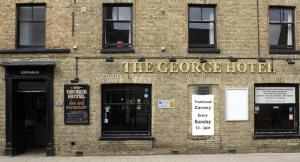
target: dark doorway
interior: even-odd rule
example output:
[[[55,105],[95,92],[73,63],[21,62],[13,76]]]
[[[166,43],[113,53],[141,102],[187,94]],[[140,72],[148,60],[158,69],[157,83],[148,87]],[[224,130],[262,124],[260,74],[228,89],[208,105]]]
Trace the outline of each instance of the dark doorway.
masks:
[[[37,152],[41,153],[41,151],[32,151],[35,149],[40,149],[48,156],[54,156],[53,126],[53,71],[56,63],[52,61],[31,61],[29,62],[7,62],[0,64],[5,68],[6,74],[5,79],[6,77],[6,142],[5,155],[12,156],[27,152],[33,153]]]
[[[13,122],[15,122],[14,127],[13,137],[15,142],[16,154],[19,154],[34,150],[45,150],[47,142],[47,116],[46,112],[47,104],[47,99],[46,82],[42,80],[20,80],[15,82],[15,97],[13,98],[12,115]]]

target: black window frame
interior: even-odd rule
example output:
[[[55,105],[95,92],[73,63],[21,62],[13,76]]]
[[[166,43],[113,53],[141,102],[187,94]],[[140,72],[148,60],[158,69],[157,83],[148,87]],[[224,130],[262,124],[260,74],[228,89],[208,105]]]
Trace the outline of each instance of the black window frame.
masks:
[[[256,126],[256,119],[255,110],[256,112],[255,108],[253,112],[254,114],[254,138],[289,138],[295,136],[295,137],[299,137],[299,112],[299,84],[279,83],[258,83],[254,85],[254,97],[256,97],[256,90],[255,92],[256,87],[295,87],[295,99],[296,103],[294,104],[295,106],[294,114],[295,112],[294,120],[294,124],[296,124],[295,129],[269,129],[271,128],[265,129],[257,129]],[[279,103],[269,104],[258,104],[255,102],[256,100],[254,99],[254,106],[259,106],[270,105],[268,106],[275,105],[292,105],[292,104]]]
[[[268,13],[269,21],[269,46],[270,50],[295,50],[296,41],[295,37],[296,33],[295,28],[295,7],[291,6],[270,6],[269,9],[269,15]],[[292,45],[271,45],[270,42],[270,26],[273,25],[280,25],[283,24],[291,24],[292,26]],[[270,11],[272,10],[280,10],[280,22],[271,22],[270,19]],[[283,20],[284,14],[283,10],[291,10],[292,12],[292,23],[286,22],[282,22]]]
[[[16,36],[16,49],[29,48],[35,49],[36,48],[45,48],[46,44],[46,9],[47,8],[45,3],[27,3],[23,4],[16,4]],[[20,11],[19,11],[21,7],[39,7],[44,7],[45,9],[44,16],[45,14],[45,20],[43,21],[33,21],[35,20],[29,21],[21,21],[23,22],[34,22],[39,23],[43,22],[45,27],[44,40],[44,45],[27,45],[29,46],[20,45],[20,21],[21,23],[20,16]]]
[[[103,6],[103,12],[102,21],[103,19],[102,26],[103,30],[102,35],[102,48],[105,49],[113,49],[118,50],[118,49],[122,50],[127,49],[132,49],[133,47],[133,4],[129,3],[104,3]],[[106,22],[119,22],[130,23],[130,31],[129,35],[130,35],[129,43],[124,43],[124,47],[117,47],[117,43],[106,43]],[[107,7],[130,7],[131,20],[112,20],[106,19],[106,11]],[[119,52],[117,51],[107,51],[110,52]],[[123,51],[126,52],[132,52],[130,51]],[[106,53],[106,51],[102,51],[105,53]]]
[[[216,14],[216,5],[205,5],[193,4],[189,4],[188,7],[188,48],[191,49],[204,49],[209,52],[209,49],[217,49],[217,30],[216,23],[217,19]],[[190,38],[190,23],[213,23],[214,27],[214,43],[213,45],[207,44],[203,44],[191,45]],[[191,8],[194,7],[201,8],[201,12],[202,12],[202,8],[212,8],[214,11],[214,19],[212,22],[211,20],[207,21],[203,20],[199,21],[191,21],[190,18],[190,8]],[[216,51],[217,53],[220,51]],[[202,18],[202,15],[201,16]]]
[[[103,138],[108,137],[116,138],[120,137],[124,138],[129,137],[135,138],[142,137],[151,137],[152,119],[152,85],[150,84],[102,84],[101,87],[101,102],[102,100],[101,107],[101,135]],[[149,103],[147,104],[141,104],[149,107],[148,122],[148,127],[147,131],[134,131],[130,130],[124,131],[125,130],[120,131],[116,131],[116,130],[113,131],[109,130],[105,130],[105,125],[104,121],[105,117],[105,106],[108,105],[132,105],[132,103],[106,103],[106,92],[109,91],[110,87],[114,87],[113,90],[118,90],[122,89],[122,90],[126,89],[127,90],[133,88],[139,88],[143,89],[144,88],[148,88],[149,90],[149,94],[148,92],[149,98]]]

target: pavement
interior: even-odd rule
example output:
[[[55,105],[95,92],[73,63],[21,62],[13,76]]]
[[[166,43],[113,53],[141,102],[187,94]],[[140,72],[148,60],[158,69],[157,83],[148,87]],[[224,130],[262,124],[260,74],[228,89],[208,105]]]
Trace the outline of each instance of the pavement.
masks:
[[[300,153],[256,153],[252,154],[212,154],[190,155],[162,155],[140,156],[95,156],[73,157],[61,157],[57,156],[51,157],[46,157],[43,155],[22,155],[13,157],[9,157],[1,156],[0,158],[0,162],[300,162]]]

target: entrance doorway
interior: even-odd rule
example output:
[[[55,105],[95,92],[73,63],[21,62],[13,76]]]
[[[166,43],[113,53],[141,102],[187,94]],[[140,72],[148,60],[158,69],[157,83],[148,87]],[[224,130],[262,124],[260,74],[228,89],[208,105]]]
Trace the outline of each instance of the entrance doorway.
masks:
[[[53,127],[53,72],[55,65],[55,61],[31,61],[29,62],[7,62],[0,64],[5,67],[6,91],[6,142],[5,155],[12,156],[28,152],[35,153],[39,153],[43,152],[48,156],[54,156]]]
[[[15,82],[15,94],[13,99],[12,114],[12,120],[14,123],[14,127],[13,136],[15,143],[16,154],[19,154],[28,152],[45,150],[47,143],[47,99],[46,82],[42,80],[19,80]]]

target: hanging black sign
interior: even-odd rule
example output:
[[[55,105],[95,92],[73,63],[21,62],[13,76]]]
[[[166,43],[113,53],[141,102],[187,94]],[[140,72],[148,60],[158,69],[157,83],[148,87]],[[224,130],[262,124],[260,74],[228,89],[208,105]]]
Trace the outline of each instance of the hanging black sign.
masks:
[[[64,120],[65,124],[89,124],[89,86],[87,85],[64,85]]]

